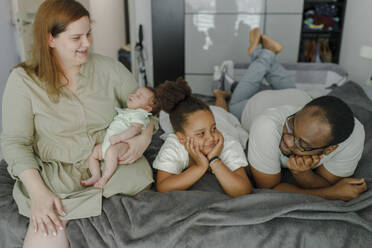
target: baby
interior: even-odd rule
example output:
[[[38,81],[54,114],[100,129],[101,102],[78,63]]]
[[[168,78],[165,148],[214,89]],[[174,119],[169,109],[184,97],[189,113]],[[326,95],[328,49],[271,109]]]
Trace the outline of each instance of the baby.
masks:
[[[129,145],[125,141],[135,136],[145,129],[149,122],[149,115],[157,115],[160,110],[160,103],[154,89],[149,87],[143,87],[138,89],[127,98],[127,108],[125,109],[116,108],[118,114],[111,123],[107,130],[103,143],[95,146],[91,154],[88,159],[88,165],[92,176],[89,179],[81,181],[81,185],[88,186],[93,185],[98,188],[103,188],[113,174],[117,167],[118,159],[120,154],[127,152]],[[105,162],[102,176],[101,177],[100,161],[104,159]]]

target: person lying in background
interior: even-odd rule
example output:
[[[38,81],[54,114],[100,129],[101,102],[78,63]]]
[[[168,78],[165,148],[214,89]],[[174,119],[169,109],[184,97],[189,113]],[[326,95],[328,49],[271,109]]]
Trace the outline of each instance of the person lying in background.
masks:
[[[250,46],[248,50],[252,58],[252,62],[245,75],[233,92],[228,106],[226,102],[226,93],[216,89],[215,94],[218,99],[217,103],[230,111],[241,119],[242,125],[249,133],[248,156],[249,164],[256,186],[260,188],[271,188],[277,190],[315,195],[328,199],[349,201],[368,189],[364,179],[350,178],[353,174],[362,155],[364,144],[365,134],[363,125],[356,119],[348,105],[340,99],[332,96],[324,96],[313,99],[305,92],[297,89],[284,89],[295,87],[289,75],[285,70],[276,60],[276,54],[282,50],[282,45],[266,35],[262,35],[258,29],[253,29],[250,34]],[[281,167],[287,167],[296,181],[297,185],[282,183]],[[277,90],[270,90],[258,92],[259,85],[264,77]]]

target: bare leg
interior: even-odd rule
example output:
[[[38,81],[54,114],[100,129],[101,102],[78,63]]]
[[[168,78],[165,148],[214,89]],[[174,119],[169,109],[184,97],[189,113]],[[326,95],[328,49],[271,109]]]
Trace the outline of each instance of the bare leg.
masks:
[[[66,234],[66,230],[65,232],[67,221],[63,221],[64,229],[65,230],[58,230],[57,235],[55,236],[49,234],[48,236],[44,236],[39,228],[39,232],[35,232],[33,226],[32,221],[30,221],[23,245],[24,248],[34,248],[32,247],[39,248],[51,248],[49,247],[58,248],[67,248],[69,247],[69,243]]]
[[[90,186],[94,184],[100,179],[101,175],[100,162],[99,162],[102,158],[101,152],[102,148],[102,146],[100,145],[96,145],[93,150],[91,155],[89,156],[88,160],[88,164],[90,172],[92,176],[89,179],[81,181],[81,184],[85,186]]]
[[[215,106],[221,107],[227,111],[228,111],[228,108],[227,101],[231,94],[231,93],[217,89],[216,88],[213,92],[216,98]]]
[[[126,152],[129,148],[129,145],[126,143],[118,143],[110,146],[107,150],[104,158],[105,162],[104,168],[102,176],[94,185],[95,187],[100,188],[104,188],[104,187],[107,182],[111,177],[115,171],[117,167],[119,155]]]
[[[267,35],[264,34],[261,36],[262,40],[262,45],[264,49],[266,49],[270,50],[274,53],[277,54],[281,52],[283,48],[283,47],[279,42],[274,40],[270,37]]]
[[[259,28],[254,28],[254,29],[250,31],[249,38],[249,44],[248,53],[251,54],[256,48],[260,43],[261,37],[261,33]]]
[[[265,49],[261,49],[262,37],[260,30],[257,27],[250,32],[249,37],[249,46],[248,51],[251,59],[251,63],[243,77],[237,85],[231,97],[229,104],[229,111],[233,114],[240,119],[244,108],[248,99],[258,92],[259,92],[261,83],[270,68],[271,68],[271,64],[274,59],[275,55],[272,51]]]

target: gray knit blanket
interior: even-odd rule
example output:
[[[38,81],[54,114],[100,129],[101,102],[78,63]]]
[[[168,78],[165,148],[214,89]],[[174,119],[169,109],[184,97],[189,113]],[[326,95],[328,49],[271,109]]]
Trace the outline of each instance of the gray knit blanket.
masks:
[[[357,117],[364,125],[366,133],[366,141],[363,156],[354,176],[366,178],[369,190],[350,202],[332,201],[309,195],[255,189],[252,194],[234,199],[224,194],[214,176],[207,174],[189,191],[176,191],[168,193],[159,193],[149,189],[135,197],[117,195],[103,201],[103,210],[100,216],[84,219],[69,221],[67,228],[67,232],[71,247],[141,247],[204,247],[276,247],[296,248],[301,247],[372,247],[372,103],[357,84],[350,82],[333,90],[331,94],[340,97],[349,104]],[[23,241],[28,223],[28,219],[18,214],[16,205],[12,197],[12,187],[14,182],[9,176],[6,170],[6,161],[1,161],[0,166],[0,247],[22,247]],[[145,156],[152,162],[162,142],[156,135]],[[283,178],[288,181],[292,181],[288,172]]]

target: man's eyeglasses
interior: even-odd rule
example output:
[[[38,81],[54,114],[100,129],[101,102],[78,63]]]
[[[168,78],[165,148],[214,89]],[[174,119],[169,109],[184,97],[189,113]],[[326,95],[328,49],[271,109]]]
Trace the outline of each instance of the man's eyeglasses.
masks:
[[[323,149],[329,146],[328,145],[320,147],[312,148],[304,148],[301,144],[301,142],[302,140],[294,135],[294,124],[295,114],[294,114],[292,115],[291,115],[286,118],[285,124],[286,132],[288,132],[282,135],[288,135],[292,137],[293,137],[293,142],[296,148],[302,152],[309,152],[314,150]]]

